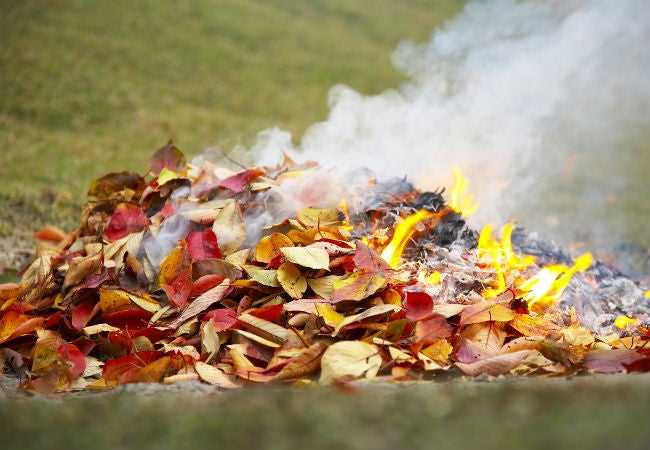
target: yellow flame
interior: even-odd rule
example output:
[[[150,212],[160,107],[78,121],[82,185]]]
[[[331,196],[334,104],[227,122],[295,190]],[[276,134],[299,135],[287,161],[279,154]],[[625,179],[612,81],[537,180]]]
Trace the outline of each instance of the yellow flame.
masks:
[[[557,302],[575,274],[586,271],[593,263],[593,257],[590,253],[586,253],[575,259],[574,264],[570,267],[563,264],[553,265],[547,266],[542,269],[534,276],[518,286],[519,291],[525,292],[523,299],[527,301],[530,308],[541,310],[553,305]]]
[[[639,320],[634,318],[623,315],[619,315],[614,321],[614,325],[618,328],[622,330],[635,326],[639,321]]]
[[[417,275],[417,280],[421,283],[425,284],[429,284],[430,286],[434,286],[440,283],[442,278],[442,274],[438,271],[435,271],[428,275],[425,270],[420,270]]]
[[[402,254],[411,236],[413,235],[415,226],[419,223],[433,216],[435,214],[425,210],[421,210],[409,216],[408,216],[398,223],[394,232],[393,237],[389,243],[384,249],[381,254],[382,258],[387,261],[390,266],[394,268],[398,266],[400,262]]]
[[[483,292],[484,297],[489,298],[494,298],[506,289],[506,285],[505,274],[513,270],[522,270],[531,265],[535,262],[534,257],[529,255],[518,256],[513,250],[511,238],[514,225],[513,223],[506,223],[501,230],[501,241],[498,240],[493,237],[493,229],[492,225],[485,225],[481,231],[478,242],[477,257],[482,264],[486,264],[493,268],[496,274],[495,284]]]
[[[645,298],[650,299],[650,290],[649,290],[645,292],[644,295]]]
[[[449,204],[452,209],[461,215],[466,217],[476,212],[479,206],[475,201],[474,196],[468,192],[469,182],[467,178],[462,173],[458,167],[453,168],[454,186],[451,192],[450,200]]]

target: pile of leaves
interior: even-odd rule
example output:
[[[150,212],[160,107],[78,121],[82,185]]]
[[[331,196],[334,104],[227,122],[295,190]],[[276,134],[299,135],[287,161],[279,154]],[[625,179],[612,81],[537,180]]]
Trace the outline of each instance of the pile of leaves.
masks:
[[[37,232],[38,256],[24,272],[20,284],[0,284],[0,369],[21,376],[23,388],[45,393],[87,389],[104,390],[126,383],[144,382],[167,383],[198,380],[230,390],[252,383],[302,383],[343,384],[358,380],[411,381],[453,375],[477,376],[522,375],[566,375],[594,371],[606,373],[649,370],[650,352],[644,349],[650,337],[644,327],[625,328],[617,335],[594,336],[573,310],[561,311],[554,307],[530,311],[523,293],[511,283],[495,292],[496,275],[477,258],[476,249],[469,248],[462,254],[438,259],[436,272],[422,276],[422,264],[410,260],[392,267],[380,255],[377,247],[386,244],[393,230],[359,230],[344,205],[340,209],[304,208],[292,218],[261,228],[247,219],[273,205],[273,189],[288,180],[308,175],[315,166],[286,160],[276,168],[250,168],[235,172],[205,162],[192,166],[171,142],[153,155],[147,176],[126,172],[108,174],[92,183],[79,228],[67,234],[51,226]],[[508,278],[521,277],[515,270]],[[476,278],[466,280],[472,270]]]

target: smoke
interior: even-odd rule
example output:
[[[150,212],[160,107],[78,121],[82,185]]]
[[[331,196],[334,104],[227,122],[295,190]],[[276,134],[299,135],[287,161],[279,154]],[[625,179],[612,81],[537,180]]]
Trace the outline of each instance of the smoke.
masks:
[[[599,185],[598,189],[574,190],[572,216],[587,221],[592,211],[604,204],[603,193],[621,193],[627,186],[620,176],[605,176],[622,172],[621,155],[628,150],[631,137],[642,135],[650,113],[650,14],[646,0],[524,1],[498,0],[470,2],[458,16],[434,32],[428,43],[402,42],[393,54],[394,65],[409,79],[401,86],[374,96],[364,96],[346,86],[336,86],[329,92],[329,118],[308,128],[300,143],[293,145],[291,135],[278,129],[263,131],[253,149],[261,163],[269,163],[288,150],[299,159],[317,160],[325,167],[342,172],[355,167],[367,167],[383,178],[405,175],[423,189],[451,185],[451,168],[458,165],[470,179],[481,206],[474,222],[501,222],[514,216],[531,225],[545,218],[561,185],[574,186],[582,173]]]

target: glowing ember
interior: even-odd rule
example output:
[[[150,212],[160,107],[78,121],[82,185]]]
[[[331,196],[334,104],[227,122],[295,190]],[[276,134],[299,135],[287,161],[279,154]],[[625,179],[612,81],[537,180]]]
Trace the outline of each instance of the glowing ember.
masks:
[[[462,173],[459,168],[453,168],[454,182],[454,186],[451,192],[449,206],[455,211],[465,217],[469,216],[477,211],[479,206],[475,201],[473,195],[468,192],[469,182],[467,178]]]

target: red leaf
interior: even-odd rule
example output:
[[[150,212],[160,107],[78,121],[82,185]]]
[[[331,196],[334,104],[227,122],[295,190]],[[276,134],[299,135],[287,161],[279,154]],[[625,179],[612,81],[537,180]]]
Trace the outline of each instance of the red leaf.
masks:
[[[391,269],[386,261],[375,251],[363,243],[358,241],[354,257],[354,262],[357,268],[366,272],[384,272]]]
[[[405,302],[406,312],[406,316],[409,320],[414,321],[422,320],[428,317],[432,314],[433,304],[432,298],[424,292],[414,291],[408,291],[405,293],[406,297]]]
[[[627,349],[614,349],[612,350],[598,350],[588,352],[584,361],[584,366],[592,371],[600,373],[610,373],[625,372],[628,365],[634,367],[635,363],[647,357],[635,350]]]
[[[150,161],[150,166],[151,172],[155,175],[159,175],[162,170],[166,168],[172,171],[177,172],[185,167],[186,161],[184,154],[170,141],[169,143],[155,152]]]
[[[168,335],[172,331],[164,328],[148,327],[137,330],[129,331],[129,335],[134,339],[138,337],[143,336],[147,338],[150,342],[155,343],[159,341]]]
[[[214,258],[221,258],[222,255],[218,245],[217,237],[210,227],[202,231],[191,231],[187,237],[187,247],[189,255],[192,261],[195,261]]]
[[[226,278],[222,276],[215,274],[209,274],[200,277],[199,279],[195,280],[192,287],[191,296],[194,297],[198,296],[218,285]]]
[[[188,268],[180,272],[170,284],[162,286],[170,301],[175,305],[179,307],[186,305],[193,288],[192,279],[192,269]]]
[[[84,371],[86,367],[85,355],[73,344],[68,343],[61,345],[58,349],[58,353],[61,358],[62,359],[71,363],[71,366],[69,370],[72,380],[78,378]]]
[[[138,307],[126,309],[103,315],[101,321],[110,325],[120,328],[139,329],[147,327],[151,315],[153,314]]]
[[[443,316],[437,314],[416,323],[415,335],[418,343],[422,345],[427,345],[438,339],[451,336],[452,328]]]
[[[242,192],[252,179],[256,178],[265,173],[263,170],[256,168],[243,171],[229,177],[223,180],[219,183],[219,187],[225,188],[230,190],[236,193]]]
[[[116,359],[106,361],[102,372],[104,380],[122,383],[128,382],[129,375],[132,375],[145,366],[163,356],[163,353],[159,351],[143,351],[124,356]]]
[[[124,237],[133,232],[141,231],[149,222],[147,217],[140,207],[134,205],[124,203],[117,206],[105,230],[105,235],[109,241],[115,241]]]
[[[276,305],[272,305],[264,307],[249,311],[250,314],[256,317],[272,322],[279,322],[283,312],[283,304]]]
[[[223,308],[210,311],[203,315],[202,321],[212,320],[215,325],[215,330],[218,332],[224,331],[232,328],[236,325],[237,321],[237,314],[234,310],[227,308]]]
[[[45,322],[44,321],[43,327],[47,329],[53,329],[57,327],[60,323],[64,313],[63,311],[57,311],[49,316]]]
[[[78,331],[82,330],[86,326],[90,319],[95,306],[96,302],[92,300],[87,300],[77,305],[72,309],[71,318],[71,323],[73,328]]]

